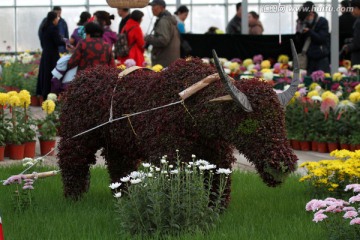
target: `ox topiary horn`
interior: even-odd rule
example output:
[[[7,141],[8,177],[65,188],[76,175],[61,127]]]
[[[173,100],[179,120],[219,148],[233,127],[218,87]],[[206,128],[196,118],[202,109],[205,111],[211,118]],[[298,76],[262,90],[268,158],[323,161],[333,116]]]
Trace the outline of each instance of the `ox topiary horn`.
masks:
[[[252,112],[253,110],[251,105],[245,94],[238,90],[236,87],[225,73],[221,65],[215,50],[212,50],[215,64],[220,77],[222,81],[225,85],[231,96],[235,101],[239,103],[242,108],[247,112]]]
[[[282,106],[286,106],[288,103],[292,98],[297,90],[298,86],[300,82],[300,73],[298,59],[297,53],[292,38],[291,41],[291,49],[293,57],[293,78],[289,88],[285,91],[277,95],[280,102]]]

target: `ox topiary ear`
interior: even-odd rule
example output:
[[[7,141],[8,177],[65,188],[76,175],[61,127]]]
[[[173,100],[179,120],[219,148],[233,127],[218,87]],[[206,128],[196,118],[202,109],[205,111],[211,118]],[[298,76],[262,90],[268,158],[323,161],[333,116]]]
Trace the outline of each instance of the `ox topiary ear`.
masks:
[[[236,87],[225,73],[221,65],[215,50],[212,50],[215,64],[220,77],[224,85],[225,85],[231,96],[242,108],[244,110],[247,112],[252,112],[253,110],[251,105],[245,94],[238,90]]]

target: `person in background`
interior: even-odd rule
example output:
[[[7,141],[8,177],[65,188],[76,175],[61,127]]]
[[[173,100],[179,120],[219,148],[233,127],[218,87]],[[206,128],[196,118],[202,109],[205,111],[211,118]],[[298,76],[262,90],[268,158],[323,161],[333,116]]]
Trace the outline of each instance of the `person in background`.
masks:
[[[130,14],[130,18],[127,22],[123,29],[123,31],[127,31],[127,37],[129,48],[129,56],[125,57],[119,59],[121,63],[123,63],[128,59],[133,59],[136,63],[136,65],[142,67],[145,60],[144,55],[144,46],[145,44],[144,37],[140,24],[142,20],[144,15],[142,11],[136,10],[135,10]]]
[[[228,24],[226,28],[226,33],[229,34],[241,34],[241,21],[242,13],[241,2],[236,4],[236,13],[235,15]]]
[[[78,23],[76,24],[80,27],[75,28],[75,29],[72,34],[69,43],[75,47],[80,40],[85,38],[86,36],[84,29],[84,24],[91,18],[91,14],[90,13],[85,11],[80,14],[80,19]]]
[[[298,12],[298,17],[295,37],[302,49],[309,36],[310,40],[310,44],[306,53],[308,59],[307,68],[307,75],[311,75],[312,72],[319,70],[329,73],[330,71],[330,63],[329,59],[330,51],[330,39],[329,26],[328,22],[324,17],[320,17],[314,10],[316,5],[312,2],[309,1],[304,3]]]
[[[158,18],[155,23],[151,35],[147,35],[145,38],[146,43],[153,46],[151,53],[152,66],[159,64],[164,67],[166,67],[174,61],[180,57],[180,38],[179,33],[177,29],[177,22],[174,16],[172,16],[170,12],[166,10],[166,5],[165,1],[161,0],[154,0],[148,4],[152,6],[152,14]]]
[[[339,18],[339,47],[341,50],[343,46],[351,41],[351,40],[353,36],[353,26],[355,22],[356,18],[356,17],[352,15],[352,11],[350,9],[350,2],[347,0],[341,2],[341,9],[342,14]],[[342,55],[343,59],[350,59],[351,56],[348,54],[344,54]]]
[[[111,50],[117,39],[117,34],[111,30],[110,26],[111,24],[111,19],[112,21],[115,17],[114,15],[110,15],[108,12],[104,11],[98,11],[94,13],[94,22],[97,23],[103,28],[104,32],[102,37],[106,43],[110,44]]]
[[[60,19],[57,13],[52,11],[48,13],[44,23],[40,29],[40,38],[42,49],[43,49],[41,57],[39,70],[37,82],[36,93],[38,96],[42,96],[44,100],[46,99],[48,94],[50,93],[51,87],[52,70],[54,69],[59,58],[59,46],[65,44],[62,38],[59,33],[58,27],[58,23]]]
[[[115,67],[114,59],[112,54],[112,50],[109,44],[103,40],[103,35],[104,31],[102,27],[98,24],[94,22],[90,22],[84,25],[86,36],[86,38],[78,43],[77,47],[74,49],[67,49],[73,53],[69,60],[67,68],[71,69],[78,66],[77,74],[83,70],[87,68],[95,66],[101,64]]]
[[[353,26],[353,40],[348,44],[344,45],[343,49],[346,53],[350,53],[351,55],[351,62],[353,66],[356,65],[360,64],[360,0],[352,0],[351,3],[352,10],[352,14],[356,17],[356,20]]]
[[[62,38],[69,39],[69,34],[68,27],[66,21],[62,18],[61,17],[62,10],[60,6],[54,6],[53,9],[53,11],[57,13],[57,14],[60,19],[58,25],[59,33]],[[59,46],[59,52],[62,53],[66,53],[66,49],[65,46]]]
[[[126,23],[130,18],[130,9],[128,8],[117,8],[118,15],[122,18],[121,19],[119,26],[118,33],[121,33]]]
[[[256,12],[252,11],[248,14],[249,31],[249,35],[262,35],[262,34],[264,30],[262,24],[259,20],[259,16]]]
[[[189,10],[185,5],[181,5],[174,13],[175,17],[177,21],[177,25],[179,32],[183,34],[183,33],[187,32],[185,30],[185,24],[184,22],[188,16]]]

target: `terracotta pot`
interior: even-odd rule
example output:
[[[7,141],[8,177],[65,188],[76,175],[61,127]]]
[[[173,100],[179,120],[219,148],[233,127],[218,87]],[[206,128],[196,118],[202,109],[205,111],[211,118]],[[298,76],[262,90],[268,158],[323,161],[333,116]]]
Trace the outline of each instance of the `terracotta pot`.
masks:
[[[355,150],[360,150],[360,144],[355,144],[354,149]]]
[[[300,150],[301,148],[300,149],[300,144],[298,140],[293,140],[295,139],[291,140],[291,145],[294,150]]]
[[[310,151],[310,146],[311,148],[310,143],[309,141],[308,141],[300,141],[300,149],[303,151]]]
[[[4,156],[5,146],[0,146],[0,161],[3,161],[4,160]]]
[[[25,146],[24,144],[18,145],[14,144],[10,144],[10,159],[17,160],[22,160],[24,157],[24,152]]]
[[[31,104],[29,105],[34,106],[40,106],[39,98],[36,96],[31,96]]]
[[[311,143],[311,147],[312,151],[317,151],[318,147],[318,142],[316,141],[312,141]]]
[[[8,144],[6,144],[4,152],[4,157],[9,157],[10,155],[10,145]]]
[[[53,148],[55,148],[56,141],[54,140],[50,140],[46,141],[40,140],[40,147],[41,155],[43,156],[47,154],[49,155],[47,156],[53,156],[55,155],[55,151],[51,151],[53,152],[49,153]]]
[[[31,141],[33,142],[25,142],[24,157],[33,158],[35,157],[36,141]]]
[[[356,149],[357,144],[350,144],[350,151],[355,151]]]
[[[317,151],[321,153],[328,153],[327,144],[326,142],[318,142],[317,147]]]
[[[331,152],[335,150],[339,149],[338,143],[336,142],[329,142],[327,143],[328,147],[328,151]]]
[[[350,144],[342,143],[340,145],[340,149],[349,150],[350,150]]]
[[[39,106],[42,106],[43,100],[44,102],[43,96],[38,96]]]

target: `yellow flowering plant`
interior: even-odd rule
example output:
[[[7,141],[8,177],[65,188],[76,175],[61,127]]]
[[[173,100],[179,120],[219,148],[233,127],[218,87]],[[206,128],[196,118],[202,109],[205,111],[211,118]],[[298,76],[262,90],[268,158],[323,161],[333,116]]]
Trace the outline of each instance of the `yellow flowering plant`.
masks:
[[[343,194],[343,190],[347,184],[358,183],[360,178],[360,153],[359,149],[354,152],[346,150],[336,150],[332,152],[329,155],[336,158],[333,160],[322,160],[318,162],[306,162],[302,163],[299,167],[303,167],[306,171],[306,175],[302,177],[299,181],[302,182],[308,182],[314,189],[316,194],[333,193],[340,195]]]
[[[55,116],[54,112],[56,105],[54,101],[52,100],[47,100],[43,102],[42,107],[43,111],[46,113],[46,117],[38,122],[40,135],[39,139],[43,141],[55,140],[57,132],[57,130],[56,126],[54,122]]]
[[[22,106],[28,107],[30,100],[30,94],[28,97],[29,99],[27,99],[26,94],[26,92],[18,93],[15,91],[11,91],[6,94],[8,95],[6,104],[10,107],[11,116],[10,123],[11,126],[6,137],[6,142],[10,144],[14,144],[19,145],[23,143],[25,139],[26,134],[24,130],[24,119],[26,119],[22,110]],[[4,95],[3,99],[7,98]]]

